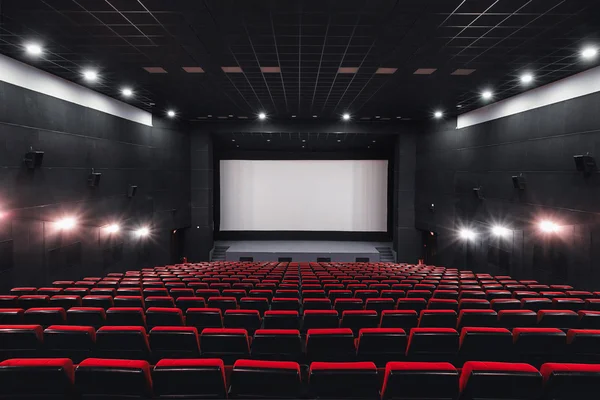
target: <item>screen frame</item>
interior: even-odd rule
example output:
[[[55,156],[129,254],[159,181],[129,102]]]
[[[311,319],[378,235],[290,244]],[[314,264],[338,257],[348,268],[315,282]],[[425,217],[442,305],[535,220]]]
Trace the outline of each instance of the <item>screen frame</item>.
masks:
[[[394,215],[393,210],[394,166],[394,154],[391,150],[388,154],[377,154],[357,152],[308,152],[304,153],[298,152],[272,151],[230,151],[226,152],[215,152],[213,159],[214,182],[213,201],[214,240],[224,241],[233,240],[292,240],[363,241],[386,242],[392,240]],[[388,164],[387,211],[387,228],[386,232],[333,231],[220,231],[220,160],[271,160],[275,161],[282,160],[386,160]]]

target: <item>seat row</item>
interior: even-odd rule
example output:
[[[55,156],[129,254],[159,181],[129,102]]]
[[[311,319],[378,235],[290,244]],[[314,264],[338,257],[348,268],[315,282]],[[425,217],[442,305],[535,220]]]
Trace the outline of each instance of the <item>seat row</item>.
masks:
[[[256,359],[294,361],[305,364],[315,361],[369,361],[381,366],[391,361],[438,361],[451,362],[458,366],[469,360],[494,361],[519,361],[537,365],[547,362],[600,362],[600,330],[570,330],[566,333],[555,328],[517,328],[512,332],[503,328],[489,328],[467,327],[460,332],[449,328],[413,328],[409,334],[398,328],[362,328],[356,340],[351,329],[310,329],[304,339],[298,330],[257,330],[252,337],[244,329],[208,328],[200,333],[193,327],[155,327],[147,334],[143,327],[131,326],[117,327],[107,326],[95,331],[92,327],[52,325],[44,330],[38,325],[0,325],[0,357],[4,359],[27,357],[65,357],[77,362],[91,356],[106,358],[128,358],[154,361],[164,358],[222,358],[229,365],[238,359],[251,357]]]
[[[302,316],[296,310],[265,310],[261,317],[260,310],[242,309],[230,309],[223,311],[218,308],[188,308],[185,313],[179,308],[152,307],[145,310],[138,307],[113,307],[106,310],[96,307],[73,307],[67,310],[57,307],[44,307],[25,309],[0,309],[0,324],[38,324],[45,327],[52,325],[81,325],[94,327],[131,325],[151,328],[157,326],[192,326],[201,331],[206,328],[241,328],[252,332],[259,328],[272,329],[299,329],[304,332],[313,328],[350,328],[356,335],[361,328],[400,328],[408,330],[417,327],[443,327],[460,329],[464,327],[503,327],[509,329],[520,327],[550,327],[565,330],[576,328],[585,329],[600,329],[600,311],[581,310],[577,313],[569,310],[541,310],[537,312],[530,310],[502,310],[498,312],[490,309],[468,309],[457,312],[453,310],[423,310],[419,313],[415,310],[365,310],[345,310],[341,314],[334,310],[306,310]]]
[[[595,398],[600,389],[600,365],[547,363],[539,369],[527,364],[468,362],[460,372],[449,363],[427,363],[393,362],[386,365],[385,370],[379,371],[373,363],[366,362],[346,363],[313,362],[305,373],[297,363],[248,360],[238,360],[233,366],[230,376],[226,376],[224,362],[219,359],[163,359],[152,368],[147,362],[138,360],[113,360],[93,358],[86,359],[76,366],[68,359],[12,359],[0,363],[0,397],[36,399],[51,396],[66,399],[81,397],[105,398],[109,397],[194,399],[201,398],[217,399],[236,398],[303,398],[416,399],[445,400],[459,398],[463,400],[487,399],[558,400]]]

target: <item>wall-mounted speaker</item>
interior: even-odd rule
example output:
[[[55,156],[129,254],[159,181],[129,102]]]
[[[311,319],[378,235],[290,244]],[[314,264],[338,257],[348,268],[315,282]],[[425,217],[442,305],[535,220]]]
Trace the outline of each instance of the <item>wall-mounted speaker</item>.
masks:
[[[586,175],[590,174],[597,169],[595,158],[589,155],[577,155],[573,156],[577,171],[582,172]]]
[[[41,167],[44,155],[44,151],[35,151],[31,150],[25,154],[23,161],[26,167],[31,170]]]
[[[100,173],[95,172],[93,168],[89,176],[88,177],[88,186],[92,188],[95,188],[99,186],[101,177],[102,174]]]
[[[483,191],[481,186],[480,186],[472,189],[474,194],[477,198],[477,199],[482,200],[484,199],[484,196]]]
[[[512,181],[514,189],[525,190],[526,186],[526,179],[524,176],[520,175],[518,176],[512,176]]]
[[[135,197],[137,190],[137,186],[135,185],[129,185],[127,193],[127,197],[130,198],[131,198]]]

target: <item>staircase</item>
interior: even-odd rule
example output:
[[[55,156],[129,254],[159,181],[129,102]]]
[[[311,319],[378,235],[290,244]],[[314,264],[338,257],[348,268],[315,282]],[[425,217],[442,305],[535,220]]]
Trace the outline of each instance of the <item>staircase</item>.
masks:
[[[212,253],[211,261],[226,261],[226,250],[230,247],[228,246],[215,246]]]
[[[380,261],[383,262],[396,262],[396,261],[391,248],[389,247],[376,247],[376,249],[380,254]]]

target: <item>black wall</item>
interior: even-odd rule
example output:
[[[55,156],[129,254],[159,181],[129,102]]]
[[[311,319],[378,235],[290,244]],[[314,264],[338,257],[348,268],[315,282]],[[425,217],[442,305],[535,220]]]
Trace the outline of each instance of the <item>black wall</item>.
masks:
[[[11,210],[0,222],[0,291],[18,285],[44,285],[55,279],[101,275],[107,271],[120,271],[171,262],[171,230],[190,226],[190,136],[186,129],[155,119],[153,128],[0,82],[0,210]],[[98,227],[119,218],[130,227],[153,223],[153,238],[143,244],[124,231],[117,239],[108,240]],[[62,215],[78,213],[82,225],[72,233],[57,233],[51,222]],[[24,168],[22,160],[29,147],[46,152],[42,168],[31,173]],[[87,177],[92,167],[102,174],[100,186],[94,189],[87,187]],[[131,200],[125,197],[129,183],[138,186],[137,196]]]
[[[587,178],[575,170],[573,155],[589,153],[600,157],[600,94],[597,93],[466,128],[457,130],[455,119],[426,127],[417,140],[416,198],[416,228],[438,232],[437,256],[431,261],[444,265],[502,274],[507,273],[520,278],[536,278],[545,282],[566,282],[585,288],[600,288],[600,231],[598,227],[600,176],[596,173]],[[456,241],[454,229],[463,224],[469,224],[480,232],[487,232],[491,221],[502,222],[516,230],[505,241],[480,235],[478,239],[467,246]],[[557,220],[567,226],[553,239],[538,233],[535,224],[545,217]],[[521,173],[527,178],[527,187],[524,192],[512,187],[511,176]],[[473,195],[472,188],[482,186],[485,199],[480,201]],[[435,203],[435,212],[430,210],[431,203]]]

